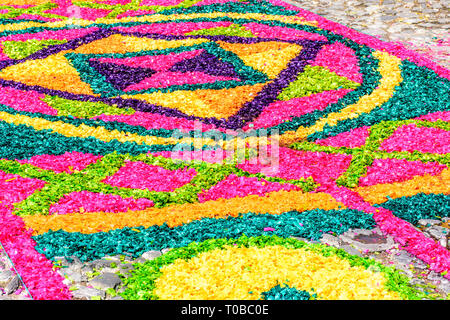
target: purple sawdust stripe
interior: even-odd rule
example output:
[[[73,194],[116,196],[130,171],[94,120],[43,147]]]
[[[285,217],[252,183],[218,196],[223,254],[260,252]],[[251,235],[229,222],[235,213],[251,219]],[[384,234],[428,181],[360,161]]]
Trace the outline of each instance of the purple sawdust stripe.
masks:
[[[15,59],[0,61],[0,70],[6,67],[22,63],[28,60],[44,59],[50,56],[66,50],[73,50],[77,48],[82,45],[107,37],[115,33],[113,30],[105,29],[101,29],[88,34],[82,37],[75,39],[69,41],[65,43],[57,45],[53,45],[42,49],[26,57],[26,58],[14,60]]]
[[[287,68],[282,71],[279,75],[278,78],[271,82],[262,89],[252,101],[248,102],[234,115],[228,118],[226,125],[227,128],[231,129],[235,129],[243,127],[248,122],[256,118],[263,110],[267,105],[276,100],[278,96],[282,91],[285,88],[293,81],[295,81],[299,73],[303,72],[304,68],[309,62],[315,58],[322,46],[320,43],[311,43],[304,46],[300,54],[289,62]]]
[[[325,44],[329,41],[316,40],[304,39],[291,39],[281,40],[277,38],[262,38],[264,37],[255,38],[221,35],[167,35],[151,33],[127,32],[121,31],[117,31],[117,35],[118,34],[125,36],[131,36],[135,37],[156,39],[165,40],[181,40],[190,38],[191,39],[207,39],[211,41],[225,41],[231,43],[245,43],[250,44],[262,42],[280,42],[296,44],[301,45],[309,45],[313,43]]]

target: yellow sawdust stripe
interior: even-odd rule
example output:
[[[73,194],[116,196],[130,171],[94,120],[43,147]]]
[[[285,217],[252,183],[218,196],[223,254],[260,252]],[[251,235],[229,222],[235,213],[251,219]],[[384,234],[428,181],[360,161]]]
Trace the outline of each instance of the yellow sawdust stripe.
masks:
[[[307,127],[300,126],[296,131],[287,131],[281,138],[281,144],[286,145],[304,139],[311,134],[322,131],[325,126],[336,126],[338,122],[348,119],[358,118],[361,114],[370,112],[377,107],[388,101],[393,96],[395,89],[403,80],[400,67],[401,61],[398,57],[389,54],[385,52],[376,51],[372,54],[379,60],[379,66],[378,70],[381,75],[381,79],[379,85],[371,94],[363,96],[354,104],[349,105],[345,107],[338,112],[331,113],[319,120],[313,126]]]
[[[67,137],[87,138],[92,137],[108,142],[116,139],[120,142],[135,142],[139,144],[145,144],[149,145],[158,144],[175,144],[180,142],[180,139],[168,138],[164,138],[152,136],[142,136],[132,133],[115,130],[108,130],[103,127],[93,127],[82,124],[77,126],[61,121],[51,121],[40,118],[36,118],[23,115],[13,115],[6,112],[0,112],[0,120],[17,125],[25,125],[30,126],[37,130],[46,130],[51,129],[53,132],[61,134]],[[193,139],[184,138],[186,142],[192,142],[195,140]],[[213,140],[204,139],[206,143],[213,143]]]
[[[432,193],[437,194],[441,193],[446,194],[450,194],[450,169],[445,169],[438,175],[431,175],[417,176],[412,179],[406,181],[400,182],[382,184],[378,184],[370,186],[358,187],[354,189],[357,192],[363,197],[363,199],[371,204],[377,204],[385,202],[389,199],[385,198],[388,196],[394,199],[404,196],[406,197],[415,195],[419,193],[431,194]]]
[[[343,204],[335,200],[331,195],[324,193],[305,193],[301,191],[277,191],[269,193],[265,196],[252,195],[228,199],[222,199],[200,203],[174,205],[162,208],[150,208],[143,210],[118,213],[102,212],[94,212],[76,213],[57,215],[32,215],[23,217],[26,227],[33,229],[34,234],[41,234],[51,230],[64,230],[68,232],[80,232],[86,234],[128,227],[161,225],[165,222],[171,227],[179,226],[186,223],[203,218],[225,218],[229,216],[237,217],[241,213],[253,212],[262,214],[266,213],[277,214],[294,210],[301,212],[306,210],[321,209],[327,210],[345,208]]]

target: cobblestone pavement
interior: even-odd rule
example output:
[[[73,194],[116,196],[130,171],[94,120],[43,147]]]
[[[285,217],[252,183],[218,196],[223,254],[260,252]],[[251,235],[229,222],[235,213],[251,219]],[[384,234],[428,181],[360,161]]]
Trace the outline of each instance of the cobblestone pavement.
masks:
[[[407,47],[423,54],[446,68],[450,68],[450,40],[448,28],[449,24],[449,3],[442,0],[342,0],[320,0],[298,1],[285,0],[285,1],[320,15],[328,19],[347,26],[359,31],[379,38],[385,41],[401,42]],[[364,255],[382,262],[392,264],[401,269],[411,278],[411,284],[421,286],[427,290],[434,292],[444,297],[449,293],[450,287],[448,280],[433,272],[426,271],[426,267],[403,250],[399,250],[395,246],[389,250],[382,250],[375,252],[366,252]],[[121,274],[120,270],[108,267],[100,268],[99,261],[83,266],[86,272],[77,271],[72,265],[71,274],[63,272],[68,279],[66,284],[75,286],[77,299],[90,299],[94,298],[109,299],[114,299],[114,295],[108,294],[102,289],[88,284],[101,274]],[[4,251],[0,249],[0,299],[30,299],[24,287],[12,268]],[[352,251],[349,253],[360,254],[364,251],[349,245],[346,241],[326,238],[321,241]],[[117,286],[117,279],[110,276],[107,280]],[[119,266],[125,262],[130,266],[130,261],[122,261]],[[447,222],[442,226],[448,229]],[[444,238],[447,242],[448,235]]]
[[[449,32],[450,18],[449,1],[441,0],[325,0],[311,0],[307,1],[293,0],[287,0],[287,2],[320,15],[329,20],[342,24],[366,34],[372,35],[384,41],[401,42],[408,48],[412,49],[426,56],[437,63],[450,69],[450,39]]]

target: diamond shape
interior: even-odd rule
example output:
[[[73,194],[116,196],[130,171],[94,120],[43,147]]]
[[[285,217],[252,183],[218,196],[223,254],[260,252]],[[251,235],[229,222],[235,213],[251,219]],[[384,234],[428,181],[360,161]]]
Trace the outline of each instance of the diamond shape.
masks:
[[[184,46],[160,50],[141,51],[123,54],[117,53],[103,54],[67,53],[65,56],[80,74],[81,78],[90,85],[94,92],[106,97],[141,94],[159,91],[164,92],[171,92],[179,90],[220,89],[267,82],[269,79],[266,74],[247,65],[236,55],[223,49],[217,44],[213,42],[209,42],[190,46]],[[124,90],[128,87],[145,79],[150,80],[157,67],[146,63],[146,68],[126,66],[123,61],[139,57],[153,57],[163,56],[167,58],[172,54],[177,54],[194,51],[200,54],[193,56],[188,54],[188,59],[178,61],[170,67],[160,71],[179,72],[183,73],[192,72],[200,72],[211,76],[232,78],[226,80],[219,78],[200,84],[198,80],[194,83],[178,84],[163,86],[148,87],[140,90]],[[102,58],[108,58],[111,63],[100,62]],[[114,65],[114,59],[118,59],[121,63]]]
[[[170,36],[149,34],[142,37],[113,30],[93,32],[75,41],[42,49],[37,54],[18,61],[5,61],[0,71],[0,79],[3,84],[26,90],[31,87],[33,91],[68,100],[99,102],[119,108],[131,108],[137,111],[159,113],[172,117],[181,117],[229,128],[240,128],[260,114],[265,107],[276,99],[278,95],[312,59],[325,41],[301,41],[297,43],[280,41],[237,37],[222,37],[218,39],[198,38],[174,39]]]

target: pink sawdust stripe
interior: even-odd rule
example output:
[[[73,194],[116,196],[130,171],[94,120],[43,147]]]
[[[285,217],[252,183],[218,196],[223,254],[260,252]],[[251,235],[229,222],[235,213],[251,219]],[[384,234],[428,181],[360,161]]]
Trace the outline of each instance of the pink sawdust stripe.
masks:
[[[78,153],[80,152],[73,152],[67,152],[61,155],[38,155],[34,156],[30,159],[18,160],[19,163],[27,163],[38,167],[42,169],[55,171],[53,172],[57,173],[72,173],[75,171],[80,171],[84,169],[89,165],[103,157],[90,154]]]
[[[57,7],[43,12],[48,13],[74,18],[78,18],[95,21],[96,19],[105,17],[112,10],[102,9],[98,9],[83,7],[74,6],[71,0],[53,0],[51,1],[59,6]]]
[[[29,19],[30,20],[38,20],[42,21],[49,22],[61,21],[63,19],[59,18],[53,18],[43,17],[39,15],[27,14],[23,14],[17,17],[11,18],[13,20]]]
[[[179,160],[187,162],[196,161],[202,161],[210,163],[221,163],[228,157],[232,156],[232,153],[228,153],[220,149],[215,150],[209,150],[187,151],[164,151],[158,152],[151,154],[154,156],[161,156],[175,160]]]
[[[22,34],[10,35],[0,38],[0,42],[7,41],[25,41],[33,39],[36,40],[52,40],[50,39],[59,40],[70,40],[79,38],[88,34],[95,31],[100,29],[93,27],[86,29],[79,29],[57,30],[47,30],[42,32]]]
[[[450,122],[450,111],[438,111],[440,112],[436,112],[425,115],[423,115],[414,119],[430,121],[434,122],[440,120],[448,122]]]
[[[140,4],[142,6],[174,6],[184,1],[182,0],[142,0]]]
[[[136,162],[128,162],[116,172],[113,176],[105,178],[102,182],[113,186],[138,189],[147,189],[147,190],[160,192],[165,191],[172,191],[190,182],[197,172],[193,169],[182,170],[182,169],[171,171],[158,166],[150,165],[138,161]]]
[[[25,178],[15,174],[11,174],[1,171],[0,172],[0,203],[6,206],[10,206],[14,204],[22,201],[32,194],[37,190],[39,190],[45,186],[46,182],[38,179],[29,178]]]
[[[169,117],[162,115],[143,112],[136,112],[131,115],[102,115],[96,116],[91,119],[98,119],[106,121],[116,121],[126,123],[135,126],[141,126],[147,129],[164,129],[171,130],[178,129],[184,131],[188,131],[198,129],[202,131],[213,130],[225,131],[225,129],[221,128],[216,129],[215,126],[208,124],[204,124],[198,125],[196,121],[189,120],[183,118]]]
[[[234,174],[232,174],[208,190],[200,194],[199,195],[199,202],[221,199],[226,199],[238,197],[244,197],[248,195],[254,195],[263,196],[269,192],[284,190],[288,191],[293,190],[300,190],[300,187],[290,184],[282,184],[275,182],[271,182],[264,179],[259,180],[257,177],[240,177]]]
[[[415,176],[432,175],[437,175],[447,168],[447,166],[439,163],[424,163],[420,161],[409,161],[402,159],[375,159],[372,165],[367,170],[367,174],[359,179],[359,186],[367,186],[377,184],[399,182],[411,179]]]
[[[148,78],[143,79],[141,82],[132,85],[123,90],[127,92],[135,90],[138,91],[147,89],[152,88],[163,88],[175,85],[196,84],[200,84],[213,83],[217,81],[240,80],[235,78],[230,77],[218,76],[209,75],[202,72],[186,72],[186,73],[165,71],[157,73]]]
[[[158,71],[167,71],[176,63],[184,60],[193,58],[203,52],[205,50],[202,49],[198,50],[188,51],[180,53],[171,53],[167,55],[151,56],[147,55],[127,58],[99,58],[98,61],[104,63],[112,63],[120,65],[124,65],[132,67],[136,67],[149,68]]]
[[[408,124],[397,129],[392,136],[384,141],[383,142],[380,148],[383,150],[390,152],[395,151],[405,151],[412,152],[416,150],[420,152],[443,154],[450,153],[450,132],[442,129],[430,127],[418,127],[414,124]]]
[[[80,212],[82,207],[83,212],[100,212],[98,211],[107,212],[125,212],[129,210],[142,210],[154,206],[154,203],[150,200],[142,198],[137,199],[131,198],[123,198],[117,195],[96,193],[85,191],[78,192],[73,192],[64,196],[56,204],[52,204],[49,210],[50,214],[66,214]]]
[[[270,26],[256,23],[247,23],[249,24],[244,24],[245,28],[249,30],[254,34],[262,38],[275,38],[281,40],[296,40],[300,39],[317,40],[327,41],[327,38],[321,35],[308,32],[291,28],[274,26]]]
[[[244,130],[270,127],[286,121],[290,121],[292,117],[296,117],[318,110],[324,110],[330,103],[335,103],[346,94],[352,90],[350,89],[340,89],[338,90],[332,90],[310,95],[311,96],[296,98],[286,101],[276,101],[267,106],[259,116],[252,123],[253,126],[245,125]]]
[[[285,179],[298,179],[312,177],[318,184],[325,184],[335,180],[348,168],[351,160],[351,155],[333,154],[329,154],[322,152],[311,152],[294,150],[280,146],[278,156],[268,148],[268,152],[269,164],[265,164],[258,160],[258,163],[252,163],[252,160],[246,160],[242,163],[237,165],[240,169],[253,173],[262,173],[272,177],[279,177]]]
[[[365,144],[366,140],[369,135],[369,127],[365,126],[364,127],[356,128],[351,130],[347,132],[343,132],[335,136],[329,137],[324,139],[316,140],[315,143],[323,146],[342,147],[354,148],[363,146]]]
[[[57,115],[57,110],[52,108],[48,104],[41,100],[45,95],[31,91],[24,92],[20,90],[14,88],[8,87],[0,87],[0,104],[3,104],[9,106],[14,109],[20,111],[34,112],[42,113],[50,115]]]
[[[364,81],[360,72],[359,63],[354,51],[350,48],[341,43],[336,42],[330,45],[324,46],[322,50],[318,54],[315,60],[310,64],[313,66],[322,66],[337,74],[337,75],[345,77],[352,81],[359,83],[361,83]]]
[[[4,204],[0,203],[0,234],[0,242],[8,254],[34,300],[70,300],[72,297],[68,287],[63,283],[64,279],[56,270],[53,266],[52,262],[43,255],[35,250],[36,243],[32,238],[32,230],[27,230],[23,221],[20,217],[12,214],[10,209],[5,206]]]
[[[445,248],[435,241],[427,237],[421,232],[417,230],[409,223],[401,219],[394,216],[391,211],[383,208],[376,208],[365,202],[359,194],[347,188],[329,184],[331,185],[323,186],[317,190],[326,192],[332,195],[336,200],[341,202],[349,208],[358,210],[373,214],[373,217],[381,231],[386,234],[390,235],[407,251],[430,265],[430,269],[436,272],[441,273],[448,272],[443,276],[450,280],[450,251]]]
[[[196,23],[192,22],[186,22],[182,23],[163,23],[138,26],[128,27],[120,27],[112,28],[124,32],[129,32],[133,33],[137,32],[142,33],[155,33],[167,35],[182,35],[186,33],[198,30],[219,27],[226,27],[231,25],[231,22],[200,22]]]
[[[137,16],[153,14],[155,13],[155,11],[149,10],[144,10],[140,9],[142,10],[129,10],[120,14],[116,16],[117,19],[121,19],[123,18]]]

